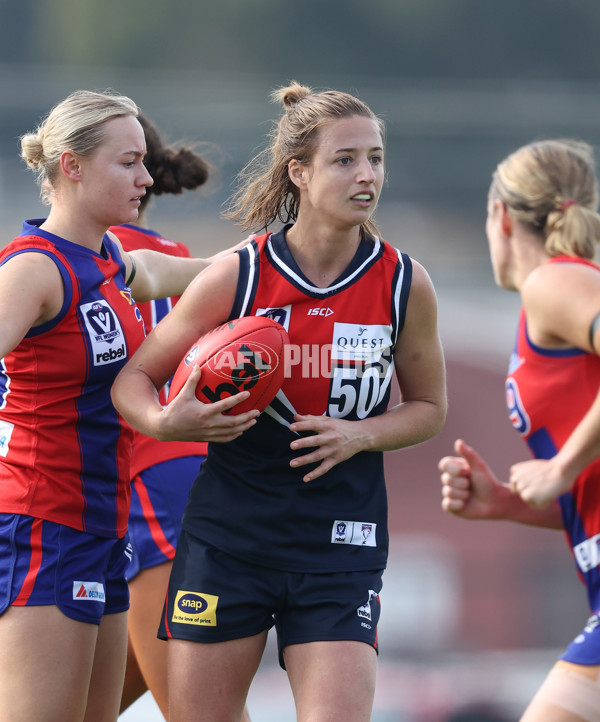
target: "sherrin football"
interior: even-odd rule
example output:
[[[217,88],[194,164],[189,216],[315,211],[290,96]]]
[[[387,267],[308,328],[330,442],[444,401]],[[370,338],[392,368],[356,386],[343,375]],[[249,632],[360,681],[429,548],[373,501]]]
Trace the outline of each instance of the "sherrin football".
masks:
[[[196,388],[196,398],[205,403],[212,403],[246,390],[250,392],[249,398],[232,409],[227,413],[237,414],[253,409],[262,410],[268,406],[283,383],[285,371],[284,358],[284,347],[289,341],[288,334],[282,325],[267,316],[248,316],[226,322],[202,336],[188,351],[180,363],[171,381],[168,399],[169,403],[178,394],[196,364],[201,368],[201,377]]]

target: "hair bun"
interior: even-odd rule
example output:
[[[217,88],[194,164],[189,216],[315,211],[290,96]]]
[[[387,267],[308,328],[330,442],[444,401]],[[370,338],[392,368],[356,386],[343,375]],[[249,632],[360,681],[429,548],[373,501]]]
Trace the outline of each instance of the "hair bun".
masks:
[[[313,92],[310,87],[302,85],[296,81],[292,81],[288,86],[277,89],[271,94],[274,101],[282,103],[286,109],[292,108],[300,101],[310,96]]]

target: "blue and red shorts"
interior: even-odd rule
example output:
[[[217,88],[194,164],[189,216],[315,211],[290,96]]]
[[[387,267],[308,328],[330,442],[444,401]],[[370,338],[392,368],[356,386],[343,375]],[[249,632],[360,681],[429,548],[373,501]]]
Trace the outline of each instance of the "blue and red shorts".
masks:
[[[125,574],[131,558],[131,548],[128,537],[118,538],[99,537],[64,525],[23,515],[0,513],[0,615],[10,606],[33,606],[56,605],[66,616],[82,622],[99,624],[103,615],[124,612],[129,608],[129,593]]]
[[[205,457],[196,455],[165,461],[148,468],[135,477],[132,482],[131,506],[128,525],[129,536],[133,549],[133,559],[126,576],[130,582],[142,570],[153,567],[173,559],[181,527],[181,522],[190,489]]]
[[[184,529],[179,539],[158,634],[161,639],[173,638],[201,642],[219,642],[255,635],[276,626],[280,665],[284,668],[283,649],[288,645],[307,642],[352,640],[364,642],[378,651],[377,628],[380,615],[380,597],[383,570],[323,573],[303,573],[282,571],[248,563],[204,543]]]
[[[560,658],[573,664],[586,665],[600,665],[600,613],[592,615],[588,620],[583,630],[570,644],[567,649]]]

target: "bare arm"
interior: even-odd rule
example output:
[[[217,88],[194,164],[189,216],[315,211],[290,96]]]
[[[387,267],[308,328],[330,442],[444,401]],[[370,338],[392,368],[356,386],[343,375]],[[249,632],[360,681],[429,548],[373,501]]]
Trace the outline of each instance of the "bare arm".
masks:
[[[366,448],[370,450],[396,449],[424,442],[439,433],[444,425],[447,409],[445,365],[437,324],[437,300],[431,280],[422,266],[413,260],[413,277],[404,327],[399,337],[394,357],[395,367],[402,398],[401,402],[382,416],[366,420],[363,432],[369,435]]]
[[[296,440],[290,445],[294,451],[319,446],[309,453],[294,459],[291,465],[298,466],[321,461],[320,466],[303,478],[310,481],[322,475],[336,464],[361,451],[380,451],[402,448],[423,442],[437,434],[443,426],[447,409],[444,360],[437,325],[437,302],[433,286],[428,275],[421,265],[413,261],[413,276],[405,323],[395,350],[394,362],[403,400],[384,414],[359,421],[350,421],[322,416],[297,416],[292,431],[315,431],[317,435]]]
[[[173,309],[154,329],[119,374],[112,388],[112,397],[116,408],[132,426],[146,434],[162,440],[176,439],[189,440],[229,441],[254,424],[257,412],[249,411],[243,414],[228,416],[223,413],[248,397],[248,391],[212,404],[205,404],[197,400],[194,391],[200,377],[196,368],[177,397],[164,409],[159,402],[157,392],[172,375],[189,347],[202,335],[225,321],[233,304],[238,270],[238,257],[231,255],[208,268],[195,278]]]
[[[512,493],[508,484],[500,482],[479,454],[462,440],[455,441],[454,450],[457,456],[446,456],[441,459],[438,466],[441,473],[442,493],[442,510],[461,518],[475,520],[506,520],[524,524],[558,530],[563,528],[559,505],[555,502],[542,509],[533,509],[518,496]]]
[[[598,353],[590,343],[589,330],[593,318],[600,308],[600,274],[591,268],[574,264],[550,264],[539,268],[529,276],[522,290],[523,301],[526,309],[529,334],[533,342],[543,347],[555,349],[577,347],[592,353]],[[542,507],[570,489],[578,475],[593,461],[600,456],[600,389],[598,396],[558,453],[550,460],[536,459],[516,464],[510,469],[510,488],[534,507]]]
[[[64,298],[64,289],[62,279],[55,263],[44,254],[35,252],[25,252],[12,257],[0,267],[0,359],[15,348],[30,329],[48,321],[57,315],[62,306]]]
[[[174,256],[147,249],[141,249],[125,252],[116,236],[111,233],[111,237],[117,244],[126,266],[126,278],[130,277],[132,270],[132,258],[135,263],[135,275],[130,284],[135,299],[139,302],[149,301],[155,299],[181,295],[190,282],[202,271],[215,262],[229,255],[246,244],[251,237],[240,242],[232,247],[207,258],[194,258]]]

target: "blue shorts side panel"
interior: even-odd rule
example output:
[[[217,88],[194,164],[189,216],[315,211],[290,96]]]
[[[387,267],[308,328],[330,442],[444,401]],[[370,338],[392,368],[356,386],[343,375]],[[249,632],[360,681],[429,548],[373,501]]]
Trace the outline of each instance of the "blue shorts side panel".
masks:
[[[129,607],[129,593],[125,574],[131,558],[131,548],[127,535],[120,539],[100,537],[48,521],[17,514],[0,514],[0,614],[9,606],[32,606],[55,605],[68,617],[84,622],[99,624],[103,615],[126,611]]]
[[[571,642],[561,659],[575,664],[586,665],[600,665],[600,615],[595,614],[590,617],[581,633]]]
[[[133,559],[128,571],[128,580],[131,581],[141,570],[153,567],[173,559],[181,527],[181,521],[192,484],[197,475],[204,456],[189,456],[166,461],[146,469],[133,479],[131,505],[129,520],[129,533],[134,553]]]

